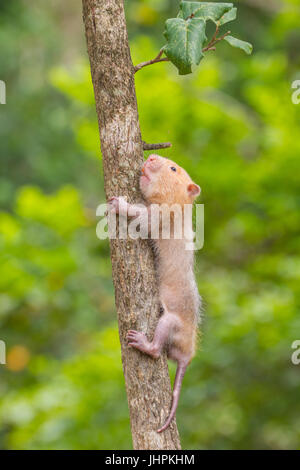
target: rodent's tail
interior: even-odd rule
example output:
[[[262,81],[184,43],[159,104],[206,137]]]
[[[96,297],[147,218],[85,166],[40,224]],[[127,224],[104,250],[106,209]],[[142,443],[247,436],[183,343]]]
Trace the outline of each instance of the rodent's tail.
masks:
[[[163,431],[168,427],[175,416],[178,403],[183,378],[185,374],[186,370],[188,364],[185,362],[178,362],[174,384],[173,392],[173,396],[171,410],[168,418],[163,426],[159,429],[156,431],[159,433]]]

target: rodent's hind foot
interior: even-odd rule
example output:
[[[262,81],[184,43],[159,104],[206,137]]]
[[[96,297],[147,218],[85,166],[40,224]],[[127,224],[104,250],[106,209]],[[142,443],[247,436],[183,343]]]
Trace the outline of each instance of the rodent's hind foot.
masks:
[[[158,358],[159,356],[159,351],[154,346],[151,342],[149,342],[146,336],[143,332],[139,332],[134,330],[129,330],[127,335],[128,345],[137,349],[142,352],[147,354],[154,358]]]

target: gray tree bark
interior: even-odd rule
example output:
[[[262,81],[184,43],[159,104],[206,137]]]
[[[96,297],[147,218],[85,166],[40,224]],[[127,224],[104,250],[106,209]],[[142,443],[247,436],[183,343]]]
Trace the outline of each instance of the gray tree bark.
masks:
[[[123,0],[82,0],[84,22],[98,117],[106,194],[107,198],[121,195],[127,197],[130,203],[140,202],[139,177],[143,159],[143,146],[140,131],[134,81],[134,69],[131,59],[128,41]],[[135,449],[180,449],[180,441],[175,420],[165,432],[159,434],[155,431],[163,424],[169,413],[171,402],[171,390],[166,357],[155,360],[127,346],[126,335],[129,329],[142,330],[151,340],[159,315],[159,310],[153,254],[147,240],[111,240],[111,258],[124,373],[129,407],[133,445]]]

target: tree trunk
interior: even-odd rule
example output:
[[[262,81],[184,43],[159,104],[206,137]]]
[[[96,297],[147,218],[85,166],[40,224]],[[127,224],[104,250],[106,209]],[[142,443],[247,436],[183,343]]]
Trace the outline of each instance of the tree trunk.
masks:
[[[97,110],[102,152],[106,197],[125,195],[129,202],[141,202],[139,187],[139,176],[143,160],[143,149],[139,124],[134,82],[134,71],[129,48],[124,10],[123,0],[83,0],[83,14]],[[153,256],[148,240],[111,240],[111,257],[123,366],[130,414],[133,445],[135,449],[180,449],[179,436],[175,420],[165,432],[159,434],[155,431],[163,424],[169,413],[171,402],[171,390],[166,357],[155,360],[129,347],[126,340],[126,334],[129,329],[142,330],[151,340],[159,315],[159,308]]]

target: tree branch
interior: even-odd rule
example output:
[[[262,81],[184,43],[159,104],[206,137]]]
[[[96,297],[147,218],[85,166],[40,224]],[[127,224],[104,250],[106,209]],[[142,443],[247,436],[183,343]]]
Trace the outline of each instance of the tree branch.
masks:
[[[166,354],[156,360],[128,346],[126,337],[128,330],[133,328],[142,331],[152,338],[159,316],[158,291],[152,250],[147,240],[127,240],[110,240],[112,268],[124,374],[129,408],[133,445],[135,449],[180,449],[180,442],[176,422],[171,423],[170,427],[159,435],[156,431],[164,422],[169,414],[172,396]],[[143,148],[139,123],[134,83],[134,70],[130,55],[124,10],[123,0],[83,0],[83,15],[97,111],[103,161],[105,191],[108,199],[114,196],[126,196],[129,202],[142,201],[139,189],[139,174],[144,161]]]
[[[173,145],[169,142],[164,143],[150,144],[149,144],[143,141],[142,140],[143,146],[143,150],[147,151],[148,150],[155,150],[167,148],[171,147]]]

